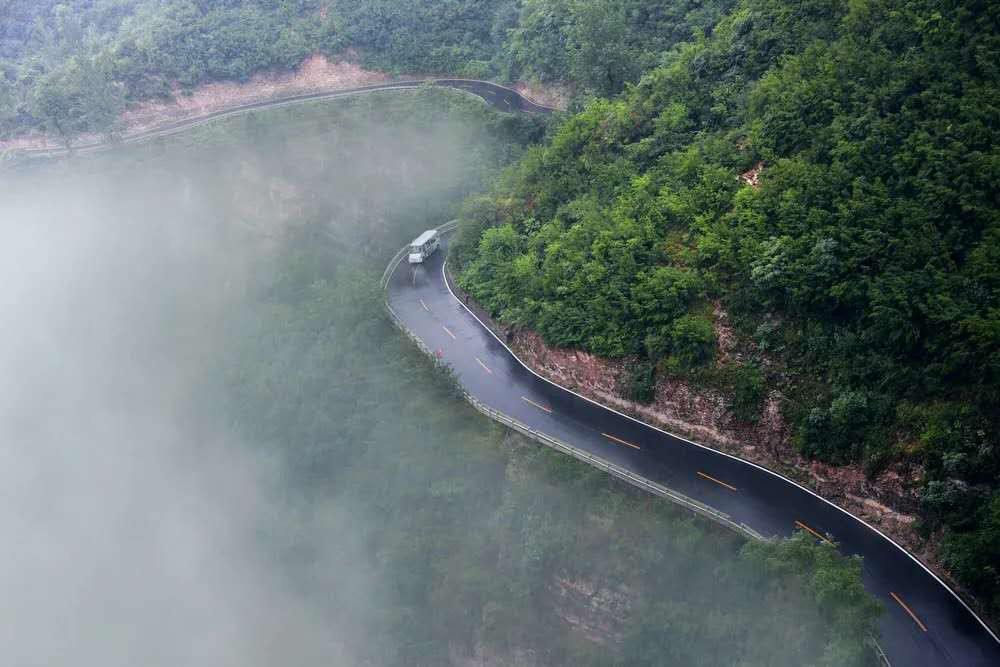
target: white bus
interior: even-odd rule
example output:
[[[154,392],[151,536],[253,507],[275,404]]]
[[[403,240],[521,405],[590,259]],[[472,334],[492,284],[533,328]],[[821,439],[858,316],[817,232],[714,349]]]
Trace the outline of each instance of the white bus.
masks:
[[[423,262],[439,248],[439,236],[437,230],[432,229],[424,232],[411,243],[408,259],[410,264],[418,264]]]

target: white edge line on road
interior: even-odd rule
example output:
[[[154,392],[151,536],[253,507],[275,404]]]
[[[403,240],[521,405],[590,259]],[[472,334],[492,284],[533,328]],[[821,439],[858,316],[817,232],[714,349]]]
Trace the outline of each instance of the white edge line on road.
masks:
[[[475,318],[486,331],[490,333],[524,368],[540,379],[562,390],[570,393],[599,407],[677,439],[761,470],[797,487],[858,521],[888,541],[922,568],[944,588],[975,618],[996,642],[1000,644],[1000,639],[978,614],[949,586],[924,564],[891,538],[864,520],[784,475],[752,462],[698,443],[637,419],[600,403],[556,383],[541,375],[528,366],[470,309],[452,291],[445,272],[447,260],[442,263],[442,277],[452,298]]]

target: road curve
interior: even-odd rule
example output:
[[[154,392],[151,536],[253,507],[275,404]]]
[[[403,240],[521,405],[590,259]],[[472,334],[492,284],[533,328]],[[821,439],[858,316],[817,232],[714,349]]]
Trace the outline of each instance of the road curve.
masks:
[[[383,91],[410,90],[426,85],[451,88],[472,94],[482,99],[487,105],[505,112],[550,113],[557,109],[533,102],[515,90],[490,82],[470,79],[442,78],[405,81],[371,85],[340,90],[309,93],[241,105],[196,117],[179,120],[148,131],[127,136],[117,141],[108,141],[77,145],[70,148],[48,148],[11,151],[15,155],[21,157],[57,157],[72,154],[88,154],[113,148],[117,146],[141,143],[155,138],[167,136],[221,119],[243,114],[251,111],[272,109],[310,102],[329,100]]]
[[[487,407],[507,415],[545,435],[564,442],[725,513],[733,519],[764,535],[789,535],[798,524],[836,540],[844,552],[865,556],[865,585],[885,603],[887,611],[882,623],[883,645],[894,665],[958,665],[974,667],[1000,665],[1000,640],[943,582],[874,528],[795,483],[765,469],[638,422],[555,385],[529,371],[451,292],[444,277],[444,250],[416,269],[400,262],[388,276],[387,301],[403,326],[453,368],[463,388]],[[72,148],[17,151],[18,156],[43,157],[89,153],[125,144],[139,143],[247,112],[382,91],[413,89],[425,85],[445,86],[471,93],[500,111],[548,113],[555,109],[534,103],[513,90],[490,82],[460,79],[433,79],[400,82],[308,94],[249,104],[178,122],[113,142],[88,144]]]
[[[1000,665],[1000,642],[988,627],[935,575],[878,530],[796,483],[759,466],[659,430],[579,396],[532,373],[452,292],[443,272],[446,245],[423,265],[411,267],[404,259],[387,274],[386,301],[399,322],[429,350],[452,368],[463,389],[480,403],[548,437],[566,443],[724,513],[765,536],[788,536],[801,525],[821,539],[828,537],[837,542],[843,553],[863,555],[865,586],[885,604],[886,612],[881,622],[882,646],[894,666],[943,665],[983,667]]]

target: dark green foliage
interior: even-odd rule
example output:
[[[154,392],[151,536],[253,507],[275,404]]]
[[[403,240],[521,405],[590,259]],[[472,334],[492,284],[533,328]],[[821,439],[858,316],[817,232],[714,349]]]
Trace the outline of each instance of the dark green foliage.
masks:
[[[614,94],[656,64],[663,51],[701,31],[709,31],[733,3],[728,1],[703,3],[686,1],[670,3],[639,0],[604,0],[597,2],[575,0],[529,0],[523,3],[518,24],[511,30],[507,76],[526,76],[545,80],[574,82],[599,95]]]
[[[628,399],[641,403],[650,403],[655,396],[656,378],[656,367],[650,362],[644,360],[628,364],[623,370],[623,376],[620,381],[624,384],[624,390],[620,393]]]
[[[715,334],[711,320],[701,315],[690,314],[680,317],[674,321],[670,334],[671,365],[684,369],[689,369],[705,364],[711,360],[716,344]]]
[[[613,94],[657,63],[662,51],[702,30],[709,30],[734,0],[713,0],[707,3],[627,0],[292,0],[235,0],[217,3],[191,0],[5,0],[0,11],[0,133],[39,127],[70,137],[85,131],[109,131],[124,98],[133,101],[169,94],[217,79],[244,81],[257,72],[290,70],[314,53],[361,60],[364,65],[400,74],[461,76],[516,81],[524,78],[568,84],[581,93]],[[95,68],[107,79],[98,88],[79,90],[79,72]]]
[[[749,363],[724,364],[720,369],[720,378],[725,392],[731,399],[731,411],[736,419],[746,422],[754,422],[758,420],[767,394],[767,385],[765,375],[757,366]]]
[[[943,561],[960,581],[977,592],[989,609],[996,609],[1000,601],[1000,553],[997,546],[1000,527],[1000,492],[996,487],[1000,472],[1000,447],[995,439],[999,426],[995,413],[986,413],[969,405],[944,403],[920,408],[902,406],[899,417],[916,437],[926,472],[921,498],[922,508],[931,527],[947,527],[947,532],[941,551]]]
[[[975,0],[863,0],[859,2],[744,0],[705,37],[666,52],[660,65],[615,99],[593,101],[497,184],[496,197],[506,202],[506,267],[490,258],[488,229],[478,254],[465,257],[464,285],[498,316],[538,330],[550,344],[578,347],[607,356],[648,354],[667,372],[682,373],[712,386],[727,386],[712,369],[706,299],[716,302],[731,315],[747,354],[767,353],[779,361],[790,416],[803,452],[830,462],[862,462],[870,475],[895,462],[926,465],[925,517],[971,544],[997,483],[997,405],[1000,401],[1000,147],[1000,70],[991,54],[1000,53],[1000,6]],[[971,430],[934,414],[942,403],[967,410],[989,425]],[[741,419],[768,389],[749,378],[734,403]],[[975,587],[991,581],[963,565],[955,574]],[[927,417],[926,429],[895,409],[904,403]],[[753,170],[759,186],[743,185],[739,177]],[[996,598],[991,588],[979,588],[987,603]]]
[[[958,576],[965,585],[979,592],[985,605],[991,609],[1000,608],[1000,547],[1000,492],[995,491],[987,501],[978,503],[978,508],[969,518],[968,522],[973,528],[967,531],[958,531],[950,533],[946,538],[942,550],[942,558],[946,566]]]
[[[879,407],[874,397],[858,391],[845,391],[837,394],[827,407],[815,407],[811,409],[800,427],[798,438],[801,449],[815,458],[840,463],[861,459],[865,438],[883,435],[874,430],[882,421]]]

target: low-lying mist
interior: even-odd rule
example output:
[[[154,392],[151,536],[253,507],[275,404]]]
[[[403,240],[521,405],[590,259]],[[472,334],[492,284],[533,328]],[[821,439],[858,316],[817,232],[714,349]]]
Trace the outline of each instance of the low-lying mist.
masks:
[[[254,272],[269,269],[287,228],[325,216],[324,234],[359,248],[372,243],[379,222],[393,211],[391,195],[440,197],[460,182],[458,151],[464,133],[458,125],[388,127],[358,112],[317,140],[315,123],[338,122],[323,114],[290,119],[283,131],[264,136],[262,144],[229,141],[226,134],[205,133],[220,149],[206,149],[190,137],[179,146],[157,146],[8,172],[0,183],[0,291],[4,326],[0,344],[0,483],[0,525],[8,539],[0,559],[0,640],[7,665],[213,665],[346,664],[343,642],[316,600],[291,587],[284,550],[295,534],[308,533],[310,548],[322,555],[339,536],[311,527],[321,516],[292,516],[283,452],[249,444],[227,418],[225,378],[218,376],[248,294],[270,279]],[[357,586],[366,569],[358,561],[349,566]],[[307,138],[295,134],[296,123],[309,125]]]
[[[462,96],[427,92],[247,116],[139,148],[0,171],[0,529],[7,539],[0,555],[0,644],[6,665],[381,665],[732,664],[791,664],[821,652],[829,638],[814,603],[793,583],[775,582],[739,559],[739,540],[570,460],[509,435],[466,408],[443,376],[390,326],[380,308],[377,278],[391,253],[425,227],[441,223],[464,197],[541,130],[538,121],[493,115]]]

